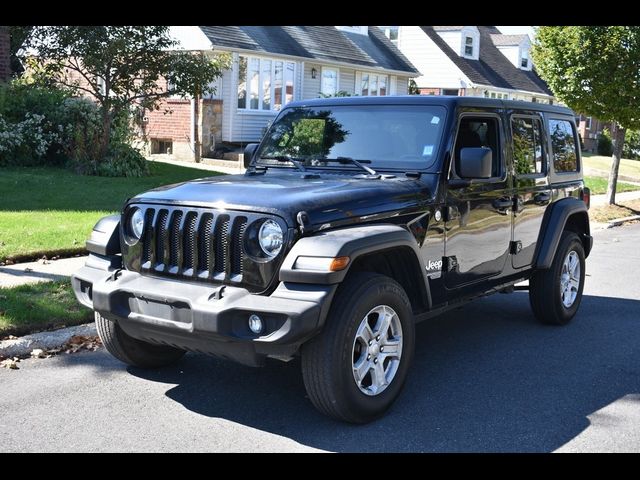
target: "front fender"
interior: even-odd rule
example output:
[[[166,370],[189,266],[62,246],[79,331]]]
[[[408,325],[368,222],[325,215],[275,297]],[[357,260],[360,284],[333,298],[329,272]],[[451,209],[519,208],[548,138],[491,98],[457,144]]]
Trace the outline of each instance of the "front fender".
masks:
[[[86,249],[90,252],[103,256],[114,255],[121,253],[119,237],[120,219],[120,215],[117,214],[104,217],[97,222],[93,228],[90,237],[86,242]]]
[[[299,283],[333,284],[342,282],[347,274],[350,268],[360,256],[380,251],[398,248],[408,248],[412,250],[420,267],[424,283],[428,285],[425,266],[418,251],[418,246],[415,239],[410,232],[399,226],[391,224],[374,224],[349,227],[318,233],[312,236],[300,239],[293,247],[284,260],[280,270],[280,281]],[[350,262],[344,270],[334,272],[330,271],[303,270],[295,267],[296,260],[299,256],[322,257],[327,257],[331,258],[349,256]]]

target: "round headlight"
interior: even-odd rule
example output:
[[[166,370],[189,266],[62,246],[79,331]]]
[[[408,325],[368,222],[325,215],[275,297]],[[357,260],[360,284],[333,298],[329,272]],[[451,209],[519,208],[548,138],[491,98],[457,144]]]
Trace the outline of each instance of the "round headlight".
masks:
[[[129,231],[134,240],[139,240],[141,239],[144,229],[144,224],[145,220],[143,212],[139,208],[135,208],[132,214],[130,214],[129,221]]]
[[[260,227],[258,235],[259,244],[263,252],[270,257],[275,257],[281,250],[283,243],[283,233],[281,227],[274,220],[266,220]]]

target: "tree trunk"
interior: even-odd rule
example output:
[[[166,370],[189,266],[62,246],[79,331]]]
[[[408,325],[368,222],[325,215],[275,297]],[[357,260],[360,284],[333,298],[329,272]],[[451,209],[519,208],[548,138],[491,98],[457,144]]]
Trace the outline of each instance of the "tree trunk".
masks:
[[[194,97],[194,114],[193,118],[194,126],[193,124],[194,138],[194,159],[196,163],[200,163],[201,159],[201,145],[199,128],[200,94],[196,93]]]
[[[109,145],[110,137],[112,122],[112,116],[108,109],[105,108],[103,112],[102,123],[102,141],[100,147],[99,154],[99,158],[97,159],[97,163],[104,161],[106,157]]]
[[[614,141],[614,148],[612,158],[612,164],[608,183],[607,194],[607,200],[609,205],[615,204],[615,198],[619,167],[626,133],[626,129],[619,125],[616,126]]]

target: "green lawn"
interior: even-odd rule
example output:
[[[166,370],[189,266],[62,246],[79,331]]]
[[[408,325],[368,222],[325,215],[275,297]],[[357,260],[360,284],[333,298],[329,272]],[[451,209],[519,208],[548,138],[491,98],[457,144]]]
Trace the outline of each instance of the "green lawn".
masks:
[[[608,179],[603,177],[598,177],[586,176],[584,178],[585,184],[591,191],[591,195],[605,194],[607,189]],[[617,184],[616,191],[617,193],[629,191],[640,190],[640,186],[618,181]]]
[[[83,176],[59,168],[1,168],[0,173],[0,260],[34,258],[44,254],[68,253],[82,250],[94,224],[102,216],[118,212],[125,201],[136,194],[154,187],[219,174],[215,172],[160,163],[151,163],[151,175],[144,178],[118,178]]]
[[[586,167],[588,167],[609,173],[611,166],[611,157],[600,156],[584,153],[583,156],[583,162]],[[620,165],[619,174],[622,175],[637,178],[640,183],[640,160],[634,160],[622,159]]]
[[[93,318],[93,312],[78,303],[71,289],[70,280],[48,282],[9,288],[0,288],[0,338],[10,335],[20,335],[51,328],[75,325],[88,322]]]

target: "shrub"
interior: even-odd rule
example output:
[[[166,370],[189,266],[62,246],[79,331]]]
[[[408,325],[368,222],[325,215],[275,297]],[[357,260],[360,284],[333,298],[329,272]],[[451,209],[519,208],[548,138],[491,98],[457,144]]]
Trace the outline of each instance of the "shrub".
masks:
[[[95,174],[103,176],[116,177],[142,177],[148,175],[148,163],[145,158],[139,151],[128,144],[124,143],[111,143],[107,156],[104,160],[98,164]]]
[[[613,143],[611,137],[610,131],[605,128],[600,134],[598,138],[597,147],[597,151],[598,155],[607,156],[611,156],[613,153]]]
[[[80,98],[67,98],[60,107],[68,122],[65,128],[65,142],[63,148],[67,158],[69,167],[80,174],[96,174],[97,166],[100,162],[100,148],[102,132],[102,126],[100,113],[96,105],[88,99]]]
[[[127,111],[114,120],[106,159],[100,157],[103,134],[102,119],[99,107],[89,99],[73,97],[63,90],[19,81],[0,86],[0,165],[65,165],[78,173],[90,175],[121,176],[142,176],[148,173],[146,163],[139,151],[130,146],[134,138],[131,117]]]
[[[636,160],[640,160],[640,130],[628,130],[626,133],[625,142],[623,146],[623,158]]]
[[[25,84],[21,82],[14,82],[4,85],[0,85],[0,165],[24,165],[63,164],[65,159],[61,147],[64,141],[65,117],[59,106],[69,96],[66,92],[56,89],[49,89]]]

